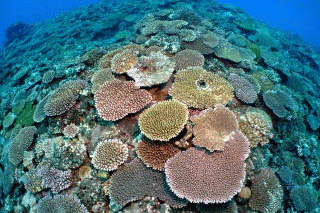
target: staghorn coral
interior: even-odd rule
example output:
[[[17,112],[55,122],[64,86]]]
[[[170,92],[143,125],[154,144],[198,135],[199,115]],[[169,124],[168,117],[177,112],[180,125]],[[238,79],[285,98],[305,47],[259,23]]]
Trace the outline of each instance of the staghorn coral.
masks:
[[[47,196],[41,199],[36,206],[32,209],[34,213],[42,213],[46,212],[47,213],[68,212],[87,213],[89,212],[83,204],[82,205],[80,201],[77,197],[70,195],[58,195],[51,197],[52,196]]]
[[[230,137],[233,132],[239,130],[238,122],[234,113],[227,108],[220,104],[217,104],[214,109],[210,108],[203,111],[198,115],[191,116],[191,120],[194,124],[193,131],[194,136],[193,143],[198,146],[204,147],[210,151],[223,150],[226,142],[228,141]]]
[[[92,87],[92,93],[95,94],[96,92],[103,83],[111,81],[115,79],[115,78],[112,73],[110,68],[105,68],[107,69],[100,69],[96,72],[93,75],[91,79]]]
[[[125,73],[126,72],[130,69],[134,67],[137,62],[137,55],[138,53],[129,49],[127,49],[115,55],[112,59],[111,64],[111,68],[112,72],[119,74]]]
[[[128,146],[120,141],[121,140],[113,139],[112,140],[108,140],[100,142],[96,148],[92,158],[92,164],[93,164],[95,168],[108,171],[112,171],[117,169],[119,165],[123,164],[128,157]]]
[[[152,99],[152,95],[148,91],[138,88],[133,81],[129,81],[123,82],[116,79],[116,80],[109,82],[104,83],[95,94],[95,108],[97,109],[99,116],[108,121],[115,121],[123,118],[128,114],[137,112],[150,103]]]
[[[259,88],[258,88],[246,78],[243,76],[236,74],[232,74],[228,76],[228,79],[231,83],[234,88],[237,99],[238,98],[242,101],[247,104],[251,104],[255,102],[257,100],[258,96]]]
[[[65,137],[70,138],[74,138],[78,133],[80,128],[74,124],[72,123],[68,125],[64,128],[63,133]]]
[[[185,206],[188,202],[184,199],[180,199],[171,192],[166,183],[165,178],[163,172],[157,171],[154,170],[145,166],[142,161],[138,159],[134,159],[134,160],[127,164],[126,164],[124,169],[116,171],[111,177],[110,184],[110,197],[111,201],[118,205],[123,206],[130,202],[141,199],[147,196],[153,197],[157,197],[166,203],[170,206],[176,208]]]
[[[181,70],[188,67],[202,67],[204,64],[205,59],[203,55],[199,52],[195,50],[191,50],[188,49],[177,52],[174,56],[174,59],[176,63],[176,65],[175,69],[177,70]]]
[[[165,171],[167,182],[173,192],[180,198],[185,198],[194,203],[222,203],[226,202],[239,192],[245,179],[245,164],[244,160],[248,157],[250,151],[248,142],[244,135],[239,131],[234,131],[228,141],[227,141],[223,152],[218,152],[208,153],[204,150],[200,150],[193,147],[177,154],[166,162],[165,167]]]
[[[9,148],[9,154],[8,152],[9,157],[9,161],[16,166],[23,160],[24,152],[25,151],[30,147],[33,141],[34,134],[36,133],[37,129],[37,128],[33,126],[28,126],[30,127],[25,127],[21,129],[17,135],[16,135],[11,143],[11,145]]]
[[[218,104],[227,105],[228,101],[232,99],[233,95],[233,88],[225,79],[207,71],[200,67],[190,67],[177,72],[175,81],[168,93],[174,98],[172,99],[178,100],[186,104],[190,107],[205,109],[214,105]]]
[[[172,157],[179,152],[179,151],[178,147],[177,149],[174,144],[169,142],[167,143],[159,143],[155,141],[151,141],[143,140],[138,143],[138,144],[136,148],[138,157],[142,160],[147,167],[150,167],[156,170],[164,171],[164,166],[167,160],[171,157]]]
[[[79,97],[81,91],[86,88],[87,84],[87,82],[83,80],[72,80],[74,81],[69,81],[62,84],[48,99],[44,107],[45,108],[45,112],[47,116],[54,116],[63,114],[65,112],[71,108],[76,102]]]
[[[249,206],[254,210],[260,211],[264,213],[273,213],[278,211],[281,207],[283,199],[283,190],[279,180],[273,171],[269,169],[265,169],[258,174],[254,176],[251,180],[252,184],[251,189],[252,194],[251,198],[249,202]]]
[[[272,134],[273,126],[272,121],[269,115],[264,111],[260,109],[252,107],[239,107],[241,108],[236,108],[234,111],[238,121],[240,130],[241,130],[244,135],[248,138],[250,145],[250,147],[254,147],[258,146],[258,144],[264,145],[270,142],[268,141],[273,138],[273,132]]]
[[[127,70],[127,74],[134,79],[137,86],[144,87],[148,86],[148,87],[159,84],[166,83],[169,79],[173,72],[174,71],[175,63],[171,58],[165,55],[159,51],[155,52],[151,52],[148,56],[139,57],[138,61],[135,67],[131,69]]]
[[[151,107],[147,109],[140,114],[138,122],[141,131],[144,135],[153,140],[167,141],[176,136],[181,132],[187,122],[189,114],[188,110],[186,105],[178,101],[174,100],[165,101],[159,102]]]

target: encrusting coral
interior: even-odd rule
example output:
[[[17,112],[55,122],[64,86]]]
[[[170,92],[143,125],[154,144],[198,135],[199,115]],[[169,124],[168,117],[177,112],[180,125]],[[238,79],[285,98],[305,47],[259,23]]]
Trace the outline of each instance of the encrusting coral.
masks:
[[[141,89],[135,85],[134,81],[126,81],[124,82],[117,79],[107,82],[100,86],[99,90],[95,93],[95,106],[98,112],[99,116],[108,121],[115,121],[123,118],[128,114],[137,112],[150,103],[152,99],[152,95],[148,91]]]
[[[213,108],[209,108],[203,111],[198,115],[191,116],[191,120],[194,124],[193,131],[194,136],[193,143],[198,146],[204,147],[210,151],[223,150],[226,142],[229,140],[233,132],[239,130],[238,122],[234,113],[227,108],[220,104],[217,104],[213,110]]]
[[[127,158],[129,153],[127,145],[116,139],[110,139],[112,140],[108,140],[100,142],[96,148],[92,158],[92,164],[93,164],[95,168],[108,171],[112,171],[117,169],[119,165],[123,164]]]
[[[176,73],[176,79],[168,93],[173,97],[174,100],[178,100],[188,105],[188,107],[192,107],[201,109],[205,109],[209,107],[212,107],[217,104],[227,105],[228,101],[232,99],[233,95],[233,88],[225,79],[207,71],[200,67],[190,67],[182,70]]]
[[[181,132],[187,122],[189,115],[189,113],[186,105],[178,101],[174,100],[169,100],[167,101],[159,102],[141,113],[138,121],[141,132],[150,139],[154,140],[167,141],[176,136]]]

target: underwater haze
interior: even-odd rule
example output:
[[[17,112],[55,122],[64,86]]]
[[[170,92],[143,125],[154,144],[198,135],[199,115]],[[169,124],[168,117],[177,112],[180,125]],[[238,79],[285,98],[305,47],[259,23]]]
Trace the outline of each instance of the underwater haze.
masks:
[[[320,213],[320,54],[313,46],[319,43],[316,33],[318,26],[316,10],[317,5],[292,1],[291,5],[262,2],[230,2],[226,4],[210,0],[141,0],[119,1],[100,0],[93,3],[82,1],[75,5],[53,2],[54,6],[33,1],[25,5],[12,1],[4,6],[2,27],[6,28],[4,45],[0,51],[0,212],[57,213],[61,212],[92,213],[176,213],[180,212],[197,213],[219,212],[238,213],[257,212],[268,213],[299,212]]]

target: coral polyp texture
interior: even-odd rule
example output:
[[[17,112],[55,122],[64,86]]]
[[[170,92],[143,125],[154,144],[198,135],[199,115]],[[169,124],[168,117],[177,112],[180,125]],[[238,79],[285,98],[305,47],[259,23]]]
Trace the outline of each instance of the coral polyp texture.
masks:
[[[24,153],[32,144],[33,142],[35,132],[36,134],[37,128],[34,126],[28,126],[30,127],[25,127],[20,130],[18,134],[14,137],[9,148],[9,154],[8,152],[9,160],[12,164],[13,164],[17,166],[23,159]]]
[[[193,50],[186,49],[178,52],[174,55],[174,59],[176,63],[176,70],[180,70],[189,67],[202,67],[204,64],[205,59],[203,55],[200,52]]]
[[[119,165],[123,164],[128,157],[129,152],[128,150],[128,146],[119,140],[113,139],[109,140],[108,140],[100,142],[96,148],[95,152],[94,152],[92,160],[92,165],[93,163],[94,167],[101,170],[112,171],[117,169]]]
[[[134,113],[139,111],[152,101],[152,95],[147,91],[143,89],[139,89],[133,81],[121,81],[116,79],[113,81],[107,82],[100,86],[94,97],[95,99],[95,106],[98,112],[99,116],[108,121],[115,121],[123,118],[129,114]]]
[[[137,62],[137,52],[130,50],[124,50],[124,51],[117,54],[112,58],[111,65],[111,70],[115,73],[120,74],[124,73],[128,70],[134,67],[134,66]]]
[[[273,124],[271,119],[269,115],[264,111],[260,109],[252,107],[242,107],[234,109],[235,114],[236,114],[239,125],[239,127],[242,132],[248,139],[250,143],[250,147],[255,147],[259,145],[264,145],[268,143],[273,137]]]
[[[110,68],[103,68],[105,69],[100,69],[92,75],[91,79],[92,87],[92,91],[95,95],[96,92],[103,83],[111,81],[115,79],[115,78],[112,73]]]
[[[269,169],[265,169],[251,179],[252,184],[251,189],[252,194],[251,198],[249,202],[249,206],[254,210],[260,211],[266,213],[277,212],[281,207],[283,199],[284,194],[283,189],[278,178],[274,172]]]
[[[52,196],[47,196],[41,199],[38,204],[34,207],[33,211],[36,213],[42,213],[46,212],[47,213],[68,212],[88,213],[89,212],[83,204],[82,205],[80,201],[77,197],[70,195],[58,195],[51,197]]]
[[[217,104],[213,110],[213,108],[209,108],[203,111],[198,115],[191,116],[191,120],[194,124],[193,131],[194,136],[193,143],[198,146],[204,147],[210,151],[220,150],[224,149],[225,142],[229,140],[233,132],[239,129],[238,123],[236,117],[232,111],[220,104]]]
[[[239,131],[234,131],[228,141],[227,141],[223,152],[218,152],[208,153],[204,150],[201,150],[194,147],[187,149],[187,150],[177,154],[166,162],[165,167],[165,173],[168,184],[173,192],[180,198],[185,198],[191,202],[196,203],[224,203],[233,198],[240,190],[245,179],[245,164],[244,160],[248,157],[250,151],[248,142],[244,135]]]
[[[137,153],[138,157],[142,160],[147,167],[150,167],[156,170],[164,171],[164,166],[167,160],[171,157],[172,157],[180,151],[173,143],[161,143],[154,141],[143,140],[138,143],[137,147]]]
[[[186,105],[178,101],[172,100],[167,101],[159,102],[144,111],[140,114],[138,122],[141,132],[150,139],[152,140],[167,141],[176,136],[182,131],[189,117],[188,109]]]
[[[188,107],[192,107],[201,109],[205,109],[209,107],[212,107],[217,104],[227,105],[228,101],[232,99],[233,95],[233,88],[225,79],[205,70],[200,67],[190,67],[177,72],[175,81],[172,86],[169,92],[173,99],[178,100],[188,105]]]
[[[80,128],[74,124],[73,123],[68,125],[64,128],[63,132],[64,136],[68,138],[74,138],[78,133]]]
[[[165,202],[170,206],[176,208],[186,206],[187,202],[185,199],[180,199],[169,190],[165,180],[164,172],[156,171],[145,166],[142,161],[138,159],[134,159],[134,160],[127,164],[126,164],[124,169],[116,171],[111,177],[110,184],[110,197],[112,202],[118,205],[123,206],[130,202],[138,200],[148,196],[151,197],[156,197]]]
[[[45,108],[45,112],[47,116],[53,116],[60,115],[64,113],[72,107],[76,102],[80,95],[80,92],[86,88],[87,84],[87,82],[83,80],[72,80],[74,81],[69,81],[62,84],[48,99],[44,107]]]
[[[155,52],[153,51],[148,55],[139,57],[136,66],[126,72],[129,76],[133,78],[138,86],[143,87],[148,87],[159,84],[166,83],[172,74],[174,70],[175,66],[175,62],[169,57],[159,51]]]

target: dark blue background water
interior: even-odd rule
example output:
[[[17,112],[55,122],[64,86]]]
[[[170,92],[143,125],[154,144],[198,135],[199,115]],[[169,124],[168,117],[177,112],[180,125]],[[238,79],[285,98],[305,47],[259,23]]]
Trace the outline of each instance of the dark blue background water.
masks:
[[[320,46],[320,0],[266,0],[262,1],[252,0],[221,0],[222,3],[229,3],[241,7],[255,18],[259,19],[273,26],[283,30],[294,32],[300,35],[306,42],[319,48]],[[78,0],[74,1],[68,0],[53,0],[49,1],[37,0],[0,0],[0,42],[3,43],[4,39],[4,29],[12,23],[19,21],[23,21],[30,24],[39,20],[49,18],[60,12],[69,10],[74,7],[97,2],[99,0]]]

